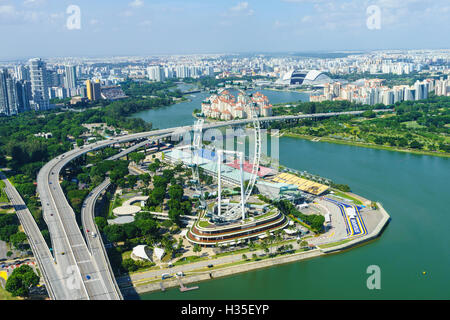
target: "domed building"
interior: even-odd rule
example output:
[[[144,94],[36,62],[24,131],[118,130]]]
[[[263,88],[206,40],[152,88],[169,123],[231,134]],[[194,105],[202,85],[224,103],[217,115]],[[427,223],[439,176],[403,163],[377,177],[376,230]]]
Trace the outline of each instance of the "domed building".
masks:
[[[321,71],[313,70],[309,71],[305,71],[291,70],[282,75],[281,78],[276,81],[276,84],[283,85],[287,85],[298,86],[302,85],[317,86],[323,85],[327,83],[333,82],[333,80]]]

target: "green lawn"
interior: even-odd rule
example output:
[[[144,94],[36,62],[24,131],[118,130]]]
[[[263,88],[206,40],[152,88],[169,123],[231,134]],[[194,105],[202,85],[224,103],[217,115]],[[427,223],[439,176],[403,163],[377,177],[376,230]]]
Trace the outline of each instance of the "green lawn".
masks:
[[[400,123],[406,125],[406,127],[416,129],[421,128],[425,128],[425,126],[420,125],[416,122],[418,121],[406,121],[408,122],[404,122]]]
[[[321,245],[318,246],[321,248],[327,248],[340,245],[348,242],[354,239],[346,239],[344,240],[332,243]]]
[[[355,204],[360,205],[364,204],[359,200],[355,198],[350,196],[347,194],[337,190],[333,189],[334,195],[350,200]]]
[[[0,300],[20,300],[19,298],[15,297],[12,296],[11,293],[7,292],[5,289],[0,286]]]
[[[208,227],[210,224],[208,221],[204,221],[202,220],[198,222],[198,226],[204,228]]]

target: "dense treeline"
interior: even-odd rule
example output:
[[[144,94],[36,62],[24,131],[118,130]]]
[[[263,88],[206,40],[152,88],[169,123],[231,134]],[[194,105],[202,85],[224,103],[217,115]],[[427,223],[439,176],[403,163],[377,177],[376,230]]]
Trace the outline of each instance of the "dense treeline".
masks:
[[[133,97],[152,96],[156,96],[162,98],[171,97],[182,98],[182,92],[178,89],[172,90],[168,90],[176,86],[175,81],[170,80],[163,82],[137,82],[129,80],[121,83],[122,89],[127,96]]]
[[[429,151],[450,152],[450,146],[447,138],[450,133],[450,97],[438,96],[431,94],[427,100],[397,102],[393,107],[396,113],[375,114],[372,110],[365,111],[361,116],[341,116],[318,120],[303,120],[298,123],[286,123],[280,122],[271,124],[271,128],[278,129],[286,129],[293,133],[318,137],[328,137],[336,139],[405,148]],[[310,112],[347,111],[356,108],[385,108],[385,105],[365,106],[353,104],[347,101],[327,101],[320,103],[301,103],[293,107],[283,108],[276,108],[276,114],[296,114],[300,112],[306,113]]]
[[[308,114],[323,113],[334,112],[355,111],[362,110],[383,109],[387,108],[384,104],[379,104],[371,106],[345,100],[343,101],[335,101],[313,102],[302,102],[294,106],[290,107],[273,107],[273,115],[294,115],[299,113]]]

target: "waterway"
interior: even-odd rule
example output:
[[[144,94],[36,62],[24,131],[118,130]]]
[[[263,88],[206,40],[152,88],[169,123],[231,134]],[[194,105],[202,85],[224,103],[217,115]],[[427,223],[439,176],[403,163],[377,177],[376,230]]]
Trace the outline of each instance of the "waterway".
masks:
[[[365,245],[337,254],[255,271],[200,283],[200,290],[182,293],[176,288],[162,292],[142,294],[140,299],[350,299],[450,299],[450,293],[450,257],[449,253],[450,235],[448,228],[450,221],[449,199],[450,159],[319,142],[283,137],[280,141],[280,161],[283,165],[327,177],[336,182],[350,185],[353,192],[372,200],[380,201],[390,215],[392,220],[380,238]],[[179,104],[160,110],[151,110],[151,114],[144,112],[140,116],[160,128],[191,124],[192,118],[187,117],[198,104],[183,116],[179,114],[182,110]],[[378,265],[381,271],[381,290],[368,290],[366,283],[369,276],[366,271],[369,265]],[[199,102],[208,94],[198,94],[195,101]],[[154,124],[156,118],[159,125]]]
[[[143,111],[135,114],[131,117],[137,118],[141,118],[148,122],[151,122],[154,128],[160,129],[193,124],[195,120],[192,115],[193,109],[201,109],[201,102],[210,95],[209,93],[201,92],[199,93],[189,94],[185,96],[190,101],[185,101],[170,106]],[[276,91],[275,90],[257,90],[247,91],[250,93],[257,91],[262,93],[267,96],[271,104],[294,102],[301,101],[309,101],[309,94],[302,92]],[[237,91],[232,89],[231,88],[230,93],[236,96]]]

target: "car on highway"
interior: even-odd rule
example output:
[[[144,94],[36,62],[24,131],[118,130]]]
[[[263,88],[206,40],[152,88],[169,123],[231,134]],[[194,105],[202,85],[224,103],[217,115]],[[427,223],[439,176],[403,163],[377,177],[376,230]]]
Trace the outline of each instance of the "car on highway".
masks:
[[[87,280],[90,280],[91,278],[91,276],[90,275],[86,275]]]
[[[65,255],[65,252],[61,252],[61,255]]]
[[[211,268],[213,267],[213,264],[210,264],[206,267]]]
[[[163,273],[161,277],[162,279],[163,280],[169,278],[170,278],[170,274],[168,273]]]
[[[177,276],[182,277],[184,276],[184,273],[181,271],[180,271],[176,273]]]

